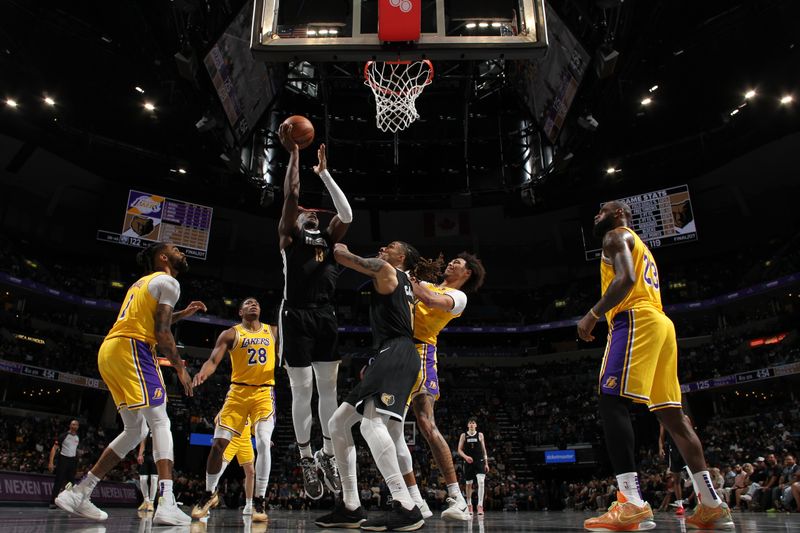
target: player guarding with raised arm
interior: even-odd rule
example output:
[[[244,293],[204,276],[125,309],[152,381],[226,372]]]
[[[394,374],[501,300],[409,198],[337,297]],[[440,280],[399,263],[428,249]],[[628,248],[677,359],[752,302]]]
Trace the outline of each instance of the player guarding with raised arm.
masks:
[[[342,497],[332,512],[317,519],[314,523],[323,528],[359,528],[372,531],[413,531],[425,525],[421,512],[408,491],[399,465],[397,443],[403,432],[403,421],[412,390],[418,385],[420,361],[413,342],[412,308],[414,297],[408,274],[420,259],[417,250],[406,243],[395,241],[380,249],[378,258],[363,258],[351,253],[344,244],[336,244],[335,257],[337,262],[372,278],[372,290],[370,298],[370,322],[376,356],[364,372],[363,379],[356,385],[336,411],[330,422],[330,429],[342,482]],[[368,445],[377,467],[383,477],[393,499],[391,512],[369,521],[360,503],[357,483],[356,460],[357,455],[351,427],[360,421],[360,432]]]
[[[412,285],[417,302],[414,307],[414,340],[421,359],[421,378],[418,386],[412,393],[412,406],[421,432],[429,446],[438,467],[444,477],[448,492],[447,507],[441,514],[444,520],[469,520],[468,508],[459,488],[450,448],[438,428],[434,416],[434,405],[440,394],[437,364],[437,336],[451,320],[462,315],[467,303],[467,293],[476,292],[483,283],[486,273],[482,262],[473,254],[462,252],[448,263],[441,283],[431,283],[412,279]],[[396,443],[400,452],[399,458],[410,493],[426,518],[432,515],[417,486],[409,454],[403,453],[406,449]],[[440,277],[440,265],[436,270],[436,276]]]
[[[218,501],[216,490],[226,449],[234,436],[242,436],[250,419],[255,435],[257,451],[255,493],[253,500],[252,520],[256,522],[268,521],[265,498],[271,469],[271,438],[275,423],[275,355],[276,332],[274,326],[262,324],[260,320],[261,305],[254,297],[248,297],[241,302],[239,312],[241,323],[221,333],[211,354],[194,378],[194,386],[199,386],[213,374],[226,353],[230,353],[231,363],[231,385],[217,419],[212,446],[207,460],[206,491],[192,511],[192,518],[203,518]]]
[[[76,486],[69,485],[56,499],[56,505],[73,514],[100,521],[107,519],[107,514],[92,504],[90,497],[98,482],[147,436],[148,428],[152,432],[153,454],[158,472],[161,498],[153,519],[154,524],[187,525],[192,519],[178,508],[173,492],[173,444],[170,421],[166,409],[166,389],[156,355],[156,349],[167,358],[175,370],[187,396],[192,396],[192,380],[180,357],[170,328],[172,323],[207,308],[202,302],[193,301],[183,311],[173,312],[180,295],[180,285],[175,277],[189,269],[186,257],[173,243],[154,243],[138,254],[137,260],[147,273],[128,289],[117,319],[99,349],[98,366],[102,378],[108,387],[124,424],[124,431],[110,443],[82,481]]]
[[[630,227],[632,216],[629,206],[623,202],[613,201],[604,204],[594,219],[594,234],[602,240],[601,275],[602,297],[577,324],[577,335],[586,342],[594,340],[592,330],[604,313],[610,328],[599,380],[599,408],[608,451],[618,484],[617,500],[604,515],[584,521],[585,528],[592,531],[648,530],[656,526],[650,506],[641,496],[634,452],[634,432],[628,409],[631,402],[646,404],[669,433],[692,471],[694,487],[701,500],[693,515],[686,518],[686,527],[697,529],[730,529],[734,527],[728,507],[719,497],[713,487],[703,454],[702,445],[682,410],[680,386],[677,373],[677,343],[674,325],[662,310],[658,270],[650,250]]]
[[[322,498],[323,488],[317,470],[321,470],[325,483],[331,491],[338,492],[341,488],[328,427],[328,423],[337,406],[337,381],[340,359],[337,352],[338,329],[334,304],[335,284],[339,270],[333,258],[333,245],[341,241],[353,219],[352,210],[344,194],[327,171],[326,149],[324,144],[318,149],[318,164],[314,168],[331,196],[337,212],[325,229],[320,229],[316,212],[300,209],[299,149],[291,135],[291,127],[283,123],[279,129],[279,136],[282,144],[290,154],[284,185],[284,199],[282,215],[279,224],[280,247],[284,265],[285,283],[279,318],[281,348],[279,356],[288,372],[292,394],[292,419],[302,467],[305,492],[313,500]],[[311,403],[315,378],[318,392],[318,411],[323,440],[323,448],[314,453],[311,444],[312,410]]]

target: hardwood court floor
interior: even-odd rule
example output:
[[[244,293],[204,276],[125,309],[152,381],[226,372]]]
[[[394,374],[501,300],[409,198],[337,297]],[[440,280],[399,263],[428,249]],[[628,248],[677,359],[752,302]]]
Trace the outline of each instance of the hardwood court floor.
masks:
[[[270,522],[252,524],[244,520],[238,510],[215,510],[207,524],[195,522],[191,526],[177,527],[153,526],[150,516],[140,517],[134,509],[106,508],[110,518],[105,523],[96,523],[66,514],[62,511],[36,507],[0,507],[0,533],[48,533],[52,532],[85,533],[203,533],[208,531],[257,533],[266,532],[324,532],[312,522],[319,512],[293,511],[270,511]],[[435,533],[456,532],[472,533],[507,532],[574,532],[583,531],[582,522],[592,514],[573,512],[521,512],[517,513],[495,512],[463,523],[445,522],[436,515],[418,531]],[[743,533],[767,533],[771,532],[800,533],[800,514],[735,513],[736,531]],[[686,532],[683,521],[670,514],[656,514],[657,527],[654,531],[665,532]],[[347,530],[326,530],[343,532]]]

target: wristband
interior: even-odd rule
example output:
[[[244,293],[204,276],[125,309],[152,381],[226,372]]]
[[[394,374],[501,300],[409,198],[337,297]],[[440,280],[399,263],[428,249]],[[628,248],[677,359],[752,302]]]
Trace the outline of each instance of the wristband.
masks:
[[[589,311],[589,312],[595,319],[599,320],[601,317],[595,312],[593,307],[591,307]]]

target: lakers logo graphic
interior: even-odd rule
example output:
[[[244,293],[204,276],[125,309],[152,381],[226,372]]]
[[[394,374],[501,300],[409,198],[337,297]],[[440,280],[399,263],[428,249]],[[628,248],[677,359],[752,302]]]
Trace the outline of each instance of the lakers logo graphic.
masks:
[[[158,400],[162,398],[163,396],[163,392],[161,388],[157,388],[154,393],[152,399],[154,400]]]
[[[616,388],[617,384],[617,377],[613,376],[609,376],[604,384],[604,388],[612,389]]]
[[[438,385],[435,381],[430,381],[428,387],[428,388],[432,389],[436,389]]]
[[[385,393],[381,393],[381,399],[382,403],[388,407],[394,405],[395,401],[395,399],[394,395],[389,394]]]

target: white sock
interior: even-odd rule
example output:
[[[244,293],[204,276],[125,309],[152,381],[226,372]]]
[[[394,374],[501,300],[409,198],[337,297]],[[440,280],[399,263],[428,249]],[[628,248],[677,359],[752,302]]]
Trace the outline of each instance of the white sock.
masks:
[[[148,476],[144,475],[139,476],[140,487],[144,500],[146,501],[150,500],[149,493]]]
[[[722,502],[715,490],[708,471],[704,470],[692,474],[692,478],[695,491],[703,505],[714,508],[718,507]]]
[[[217,474],[213,474],[206,472],[206,491],[212,492],[216,489],[221,473],[221,472],[215,473]]]
[[[173,485],[173,480],[169,480],[160,480],[159,483],[162,497],[167,504],[174,504]]]
[[[311,447],[310,443],[309,443],[305,445],[298,445],[299,450],[301,459],[302,458],[313,458],[312,448]]]
[[[217,490],[218,484],[221,478],[229,463],[223,459],[222,465],[220,470],[216,476],[215,484],[211,490],[212,493]],[[207,477],[208,479],[208,475],[207,473]]]
[[[641,496],[640,491],[638,476],[637,472],[630,472],[622,474],[616,476],[619,489],[623,494],[628,502],[640,507],[645,504]]]
[[[323,452],[330,457],[333,457],[335,454],[332,442],[332,440],[328,438],[323,438]]]
[[[87,496],[91,496],[91,494],[96,486],[99,482],[100,478],[96,477],[90,470],[86,476],[78,485],[76,489],[83,493]]]
[[[448,496],[458,501],[460,500],[463,501],[463,497],[460,490],[458,483],[453,483],[447,485]]]
[[[351,485],[349,482],[346,486],[344,483],[345,479],[342,479],[343,483],[343,499],[345,506],[348,510],[353,511],[357,509],[361,505],[357,489],[347,488]],[[346,476],[350,479],[355,480],[355,476]]]
[[[401,474],[395,474],[386,478],[386,483],[394,500],[400,502],[403,507],[407,510],[413,509],[416,505],[410,494]]]
[[[408,487],[408,491],[413,501],[418,507],[422,507],[425,503],[423,499],[419,490],[418,485],[414,485]]]
[[[253,499],[252,498],[250,499],[246,499],[246,507],[252,507],[253,503]]]
[[[158,479],[159,479],[157,475],[152,475],[150,476],[149,499],[150,501],[154,501],[157,496],[158,492]]]

